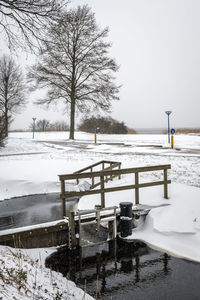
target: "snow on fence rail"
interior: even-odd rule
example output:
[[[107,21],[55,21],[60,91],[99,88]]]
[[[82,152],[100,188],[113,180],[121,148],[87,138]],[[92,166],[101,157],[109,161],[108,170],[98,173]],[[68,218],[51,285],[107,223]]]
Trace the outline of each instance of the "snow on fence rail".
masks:
[[[167,177],[167,170],[172,168],[169,163],[168,165],[160,165],[143,167],[133,168],[129,168],[114,170],[108,170],[94,171],[82,173],[77,173],[61,175],[58,175],[61,183],[61,192],[60,197],[62,200],[62,213],[64,217],[66,215],[65,206],[66,199],[73,197],[78,197],[95,194],[101,194],[101,207],[104,208],[105,206],[105,193],[109,192],[113,192],[131,189],[135,189],[135,203],[139,205],[139,190],[140,188],[153,186],[162,185],[164,186],[164,198],[167,199],[168,197],[168,184],[172,183]],[[74,180],[78,181],[81,179],[91,178],[93,182],[96,177],[100,177],[100,189],[91,190],[83,191],[71,191],[69,192],[65,190],[65,181]],[[105,188],[105,182],[107,182],[107,178],[112,178],[117,176],[121,176],[123,174],[135,174],[135,184],[132,185],[118,186],[107,188]],[[139,173],[145,172],[158,171],[160,170],[163,171],[163,180],[159,181],[147,182],[143,183],[139,183]]]

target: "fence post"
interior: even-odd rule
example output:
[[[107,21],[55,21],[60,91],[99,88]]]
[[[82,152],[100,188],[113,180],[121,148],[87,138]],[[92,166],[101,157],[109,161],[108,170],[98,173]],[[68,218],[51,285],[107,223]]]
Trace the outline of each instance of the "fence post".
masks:
[[[82,244],[82,237],[81,224],[81,216],[82,215],[78,214],[79,218],[79,245],[81,248]]]
[[[121,167],[121,163],[119,163],[119,166],[118,168],[120,171]],[[118,179],[121,179],[121,176],[120,173]]]
[[[110,162],[110,170],[112,170],[112,162]],[[112,182],[113,177],[114,176],[110,175],[110,179]]]
[[[92,175],[92,186],[94,186],[94,177]],[[91,169],[91,174],[93,172],[93,168],[91,166],[90,171]]]
[[[100,176],[101,190],[101,207],[104,208],[105,208],[105,193],[103,192],[104,188],[104,176]]]
[[[96,212],[96,216],[97,228],[97,232],[101,231],[100,230],[100,210],[97,210]]]
[[[66,215],[66,209],[65,202],[66,200],[64,196],[63,196],[65,193],[65,181],[63,180],[61,180],[61,187],[62,201],[62,217],[64,218]]]
[[[75,215],[74,211],[70,211],[69,214],[69,245],[70,249],[74,248],[76,245],[77,244],[75,232],[75,224],[74,215]]]
[[[102,162],[102,171],[104,171],[105,167],[105,162]],[[105,180],[105,182],[108,182],[108,179],[107,181],[108,177],[106,175]]]
[[[168,199],[168,193],[167,178],[167,169],[164,169],[164,198],[167,199]]]
[[[138,172],[136,172],[135,175],[135,187],[136,185],[135,190],[135,204],[139,204],[139,188],[137,186],[139,183],[139,179]]]

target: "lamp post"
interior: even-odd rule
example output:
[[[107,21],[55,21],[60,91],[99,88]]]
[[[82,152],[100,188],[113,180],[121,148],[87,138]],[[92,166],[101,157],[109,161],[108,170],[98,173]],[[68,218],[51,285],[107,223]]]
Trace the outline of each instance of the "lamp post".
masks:
[[[170,143],[170,122],[169,117],[172,112],[173,111],[165,111],[166,115],[167,113],[168,119],[168,143]]]
[[[36,118],[32,118],[33,122],[33,134],[32,138],[34,139],[35,125]]]

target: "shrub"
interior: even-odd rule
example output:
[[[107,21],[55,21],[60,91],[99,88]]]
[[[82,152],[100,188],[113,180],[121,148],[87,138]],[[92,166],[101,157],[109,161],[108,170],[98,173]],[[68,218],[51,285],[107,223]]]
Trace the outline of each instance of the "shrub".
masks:
[[[103,117],[97,116],[99,117],[93,117],[87,118],[82,120],[81,123],[78,128],[81,131],[93,133],[96,130],[94,129],[98,129],[98,132],[106,134],[127,134],[128,130],[128,129],[124,122],[120,122],[111,118],[112,117]]]

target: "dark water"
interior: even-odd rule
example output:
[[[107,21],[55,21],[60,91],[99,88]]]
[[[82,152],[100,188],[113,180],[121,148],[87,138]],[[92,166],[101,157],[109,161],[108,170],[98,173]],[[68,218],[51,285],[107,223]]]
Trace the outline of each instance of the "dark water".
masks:
[[[71,251],[63,247],[46,259],[46,266],[60,272],[66,277],[74,281],[83,290],[86,286],[86,290],[90,295],[99,299],[127,300],[132,299],[140,300],[153,299],[151,300],[174,299],[181,300],[185,299],[190,300],[195,300],[200,299],[200,264],[172,257],[160,252],[151,249],[144,244],[139,242],[131,243],[126,243],[119,241],[105,243],[98,246],[87,247],[82,249],[82,251]]]
[[[27,226],[61,219],[62,217],[60,194],[58,193],[52,193],[50,194],[42,194],[25,196],[11,199],[0,202],[0,230],[9,229],[9,228]],[[66,211],[72,210],[78,202],[78,198],[74,198],[70,201],[66,201]]]

